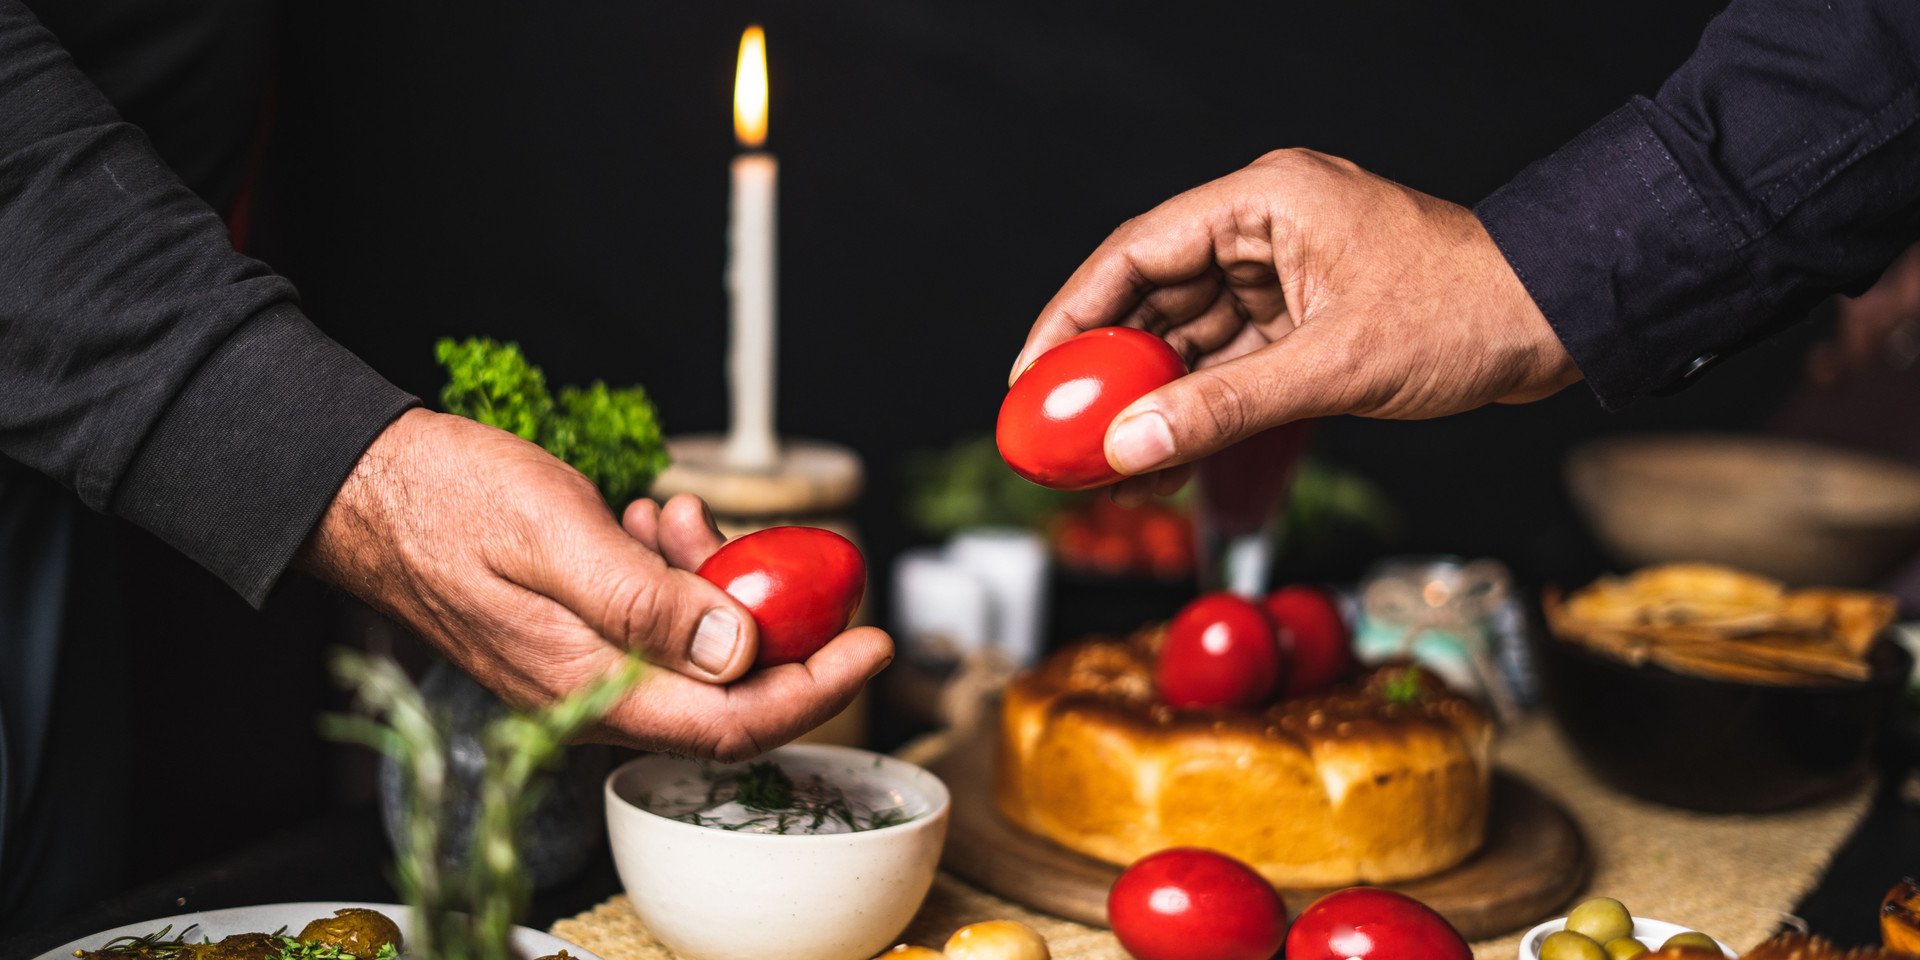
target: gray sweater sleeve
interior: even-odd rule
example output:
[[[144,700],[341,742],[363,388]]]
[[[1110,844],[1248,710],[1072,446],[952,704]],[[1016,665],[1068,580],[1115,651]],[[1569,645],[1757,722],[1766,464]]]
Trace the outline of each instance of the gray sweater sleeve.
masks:
[[[59,480],[93,509],[112,512],[152,531],[217,574],[255,605],[263,600],[359,456],[388,422],[416,401],[317,330],[299,310],[292,285],[262,264],[234,251],[220,218],[165,167],[139,129],[125,123],[19,0],[0,0],[0,454]]]

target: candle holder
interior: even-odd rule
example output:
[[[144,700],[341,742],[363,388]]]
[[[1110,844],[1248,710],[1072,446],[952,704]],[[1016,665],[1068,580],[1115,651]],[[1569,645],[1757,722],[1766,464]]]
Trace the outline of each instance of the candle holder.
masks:
[[[673,462],[657,479],[652,490],[657,498],[664,499],[680,493],[694,493],[706,501],[729,536],[774,525],[776,518],[809,518],[817,526],[821,516],[841,513],[856,500],[865,482],[862,462],[851,449],[824,441],[804,439],[783,439],[777,444],[771,464],[765,467],[740,467],[729,455],[729,438],[715,433],[670,438],[666,441]],[[726,528],[729,520],[739,525],[736,531]]]

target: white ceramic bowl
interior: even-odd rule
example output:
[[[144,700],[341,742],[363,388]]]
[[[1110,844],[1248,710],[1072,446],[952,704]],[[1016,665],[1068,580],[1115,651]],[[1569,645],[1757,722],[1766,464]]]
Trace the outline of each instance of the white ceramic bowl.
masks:
[[[877,775],[905,793],[918,816],[897,825],[855,833],[820,835],[752,834],[698,826],[650,813],[635,802],[646,791],[701,770],[700,762],[661,755],[642,756],[613,771],[605,785],[611,847],[626,894],[652,935],[686,960],[868,960],[893,943],[919,909],[934,879],[948,822],[950,795],[942,781],[921,767],[868,751],[827,745],[789,745],[767,755],[792,774],[819,772],[830,779]]]
[[[1650,950],[1656,950],[1671,936],[1694,929],[1665,921],[1635,917],[1632,935],[1646,944]],[[1529,930],[1519,943],[1518,960],[1540,960],[1541,945],[1549,934],[1565,929],[1567,921],[1566,916],[1540,924]],[[1720,949],[1727,958],[1737,958],[1737,954],[1721,942]]]

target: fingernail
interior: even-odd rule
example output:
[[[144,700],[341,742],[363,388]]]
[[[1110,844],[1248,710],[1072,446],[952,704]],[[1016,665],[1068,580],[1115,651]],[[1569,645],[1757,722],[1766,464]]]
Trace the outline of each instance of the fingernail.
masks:
[[[701,509],[706,524],[715,535],[723,540],[725,539],[709,506],[702,500]]]
[[[1016,381],[1019,375],[1024,371],[1024,367],[1021,361],[1024,359],[1024,350],[1016,359],[1009,373],[1008,380],[1009,386]]]
[[[869,680],[875,679],[888,668],[893,661],[894,657],[888,657],[869,675]]]
[[[1123,473],[1138,474],[1159,465],[1174,454],[1174,443],[1168,423],[1162,414],[1150,410],[1127,418],[1113,427],[1108,444],[1114,466]]]
[[[709,673],[718,673],[730,662],[740,641],[740,625],[736,616],[730,611],[723,609],[716,609],[708,612],[699,623],[688,658],[696,667]]]

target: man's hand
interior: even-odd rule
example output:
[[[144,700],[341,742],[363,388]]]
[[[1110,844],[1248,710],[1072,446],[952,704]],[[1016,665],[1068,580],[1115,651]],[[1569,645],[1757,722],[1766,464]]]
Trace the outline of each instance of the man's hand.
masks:
[[[1345,413],[1402,420],[1436,417],[1494,403],[1542,399],[1580,378],[1577,369],[1491,239],[1470,211],[1370,174],[1343,160],[1299,149],[1271,153],[1247,168],[1181,195],[1118,228],[1073,275],[1040,314],[1012,371],[1015,379],[1040,353],[1075,334],[1104,325],[1125,324],[1160,334],[1187,358],[1195,371],[1122,410],[1106,436],[1106,456],[1116,470],[1132,476],[1115,491],[1121,497],[1170,492],[1185,479],[1185,464],[1270,427],[1294,420]]]
[[[838,637],[804,663],[773,667],[744,677],[758,650],[753,618],[719,588],[690,572],[724,542],[700,501],[685,495],[660,506],[642,499],[628,509],[623,530],[588,480],[530,442],[463,418],[414,409],[401,417],[376,439],[341,489],[303,550],[302,564],[408,625],[487,687],[518,703],[544,703],[601,676],[633,649],[658,666],[603,721],[600,738],[637,747],[732,760],[753,756],[811,729],[837,713],[892,658],[891,640],[877,628],[858,628]]]

